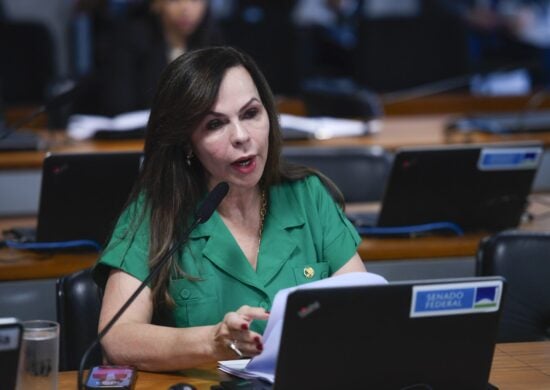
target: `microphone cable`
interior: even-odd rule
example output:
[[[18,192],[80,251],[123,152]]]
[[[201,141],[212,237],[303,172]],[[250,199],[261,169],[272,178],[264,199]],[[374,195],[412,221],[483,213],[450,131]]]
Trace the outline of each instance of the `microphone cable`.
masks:
[[[435,231],[438,230],[450,230],[458,236],[463,236],[464,232],[462,228],[456,224],[451,222],[436,222],[432,223],[406,226],[386,227],[371,227],[361,226],[355,228],[362,235],[401,235],[405,234],[412,235]]]
[[[101,251],[101,246],[96,241],[90,240],[76,240],[57,242],[21,242],[13,240],[4,240],[6,247],[14,249],[23,250],[49,250],[64,249],[81,248],[88,247],[98,252]]]

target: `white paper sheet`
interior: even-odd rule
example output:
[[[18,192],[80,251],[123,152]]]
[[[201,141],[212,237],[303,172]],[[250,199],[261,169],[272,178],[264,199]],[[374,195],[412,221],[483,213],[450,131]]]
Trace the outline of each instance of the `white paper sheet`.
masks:
[[[247,379],[254,378],[263,378],[273,383],[275,378],[275,370],[283,326],[284,317],[287,299],[289,294],[299,289],[309,289],[339,287],[345,287],[387,284],[387,280],[378,274],[358,272],[356,273],[349,273],[306,284],[291,288],[281,290],[275,296],[270,315],[263,337],[263,342],[264,348],[261,354],[247,361],[245,359],[237,361],[222,361],[218,362],[219,369],[230,374]]]

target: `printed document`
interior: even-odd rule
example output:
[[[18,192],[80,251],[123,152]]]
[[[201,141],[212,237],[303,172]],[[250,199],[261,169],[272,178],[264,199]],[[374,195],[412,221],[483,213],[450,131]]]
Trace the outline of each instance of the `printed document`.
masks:
[[[275,368],[280,344],[287,298],[290,293],[299,289],[309,289],[339,287],[351,287],[369,285],[387,284],[386,279],[379,275],[371,273],[356,272],[358,273],[349,273],[286,289],[279,291],[275,296],[270,315],[263,337],[264,349],[261,354],[251,359],[230,360],[218,362],[218,366],[221,371],[246,379],[257,378],[261,378],[271,383],[275,382]]]

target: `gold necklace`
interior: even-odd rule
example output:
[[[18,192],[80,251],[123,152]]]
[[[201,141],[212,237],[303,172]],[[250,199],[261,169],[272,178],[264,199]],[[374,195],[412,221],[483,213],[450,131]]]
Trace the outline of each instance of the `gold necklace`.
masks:
[[[259,233],[258,242],[258,254],[259,254],[262,236],[264,224],[265,217],[267,210],[267,200],[265,190],[262,190],[261,195],[260,219]]]

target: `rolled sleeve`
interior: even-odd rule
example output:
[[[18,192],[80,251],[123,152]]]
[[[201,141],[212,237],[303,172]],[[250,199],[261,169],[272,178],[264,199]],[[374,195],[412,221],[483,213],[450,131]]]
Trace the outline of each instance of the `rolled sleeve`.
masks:
[[[149,232],[148,223],[145,218],[142,220],[136,219],[137,214],[133,207],[122,214],[116,226],[110,241],[94,268],[93,273],[94,280],[100,287],[104,287],[111,269],[118,269],[123,271],[141,281],[145,280],[149,273],[148,256],[148,250]]]

